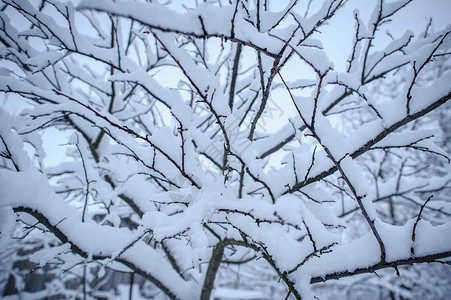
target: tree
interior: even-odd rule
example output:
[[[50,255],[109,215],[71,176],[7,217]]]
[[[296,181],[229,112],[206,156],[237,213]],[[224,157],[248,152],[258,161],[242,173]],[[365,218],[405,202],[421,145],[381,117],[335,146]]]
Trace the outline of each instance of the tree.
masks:
[[[79,269],[85,298],[89,295],[89,280],[99,276],[99,268],[124,268],[145,278],[169,299],[210,299],[218,272],[226,279],[233,265],[262,266],[284,285],[285,295],[296,299],[314,298],[312,285],[390,268],[392,276],[406,265],[429,263],[447,264],[451,255],[449,190],[451,178],[448,154],[432,142],[439,124],[431,131],[430,113],[448,114],[442,107],[451,98],[449,63],[449,29],[433,32],[429,24],[423,33],[396,35],[382,33],[412,0],[376,1],[367,19],[355,9],[353,40],[348,46],[349,55],[344,68],[336,67],[323,45],[329,35],[322,33],[335,25],[347,3],[343,0],[302,3],[293,0],[281,7],[267,1],[211,1],[189,6],[153,2],[85,1],[75,8],[71,2],[4,0],[0,13],[1,71],[0,90],[6,94],[0,119],[2,246],[6,249],[9,237],[42,241],[30,257],[42,267],[49,262],[62,272]],[[54,134],[64,135],[66,154],[62,161],[45,162],[49,142]],[[394,283],[391,297],[406,297],[399,289]],[[266,130],[276,122],[284,124],[277,130]],[[20,221],[20,229],[14,229],[14,220]],[[388,288],[382,280],[374,284]]]

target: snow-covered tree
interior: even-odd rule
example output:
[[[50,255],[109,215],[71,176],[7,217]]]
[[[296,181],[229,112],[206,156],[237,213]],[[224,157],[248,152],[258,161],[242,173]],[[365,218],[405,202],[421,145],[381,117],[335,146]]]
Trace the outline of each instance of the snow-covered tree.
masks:
[[[445,149],[449,149],[449,107],[451,74],[448,61],[451,28],[435,32],[431,22],[420,32],[391,33],[391,22],[412,4],[412,0],[366,1],[361,11],[345,0],[291,1],[244,0],[192,2],[86,0],[74,6],[72,2],[3,0],[0,11],[0,90],[3,98],[0,113],[0,155],[1,283],[5,286],[8,276],[16,277],[16,291],[23,289],[25,284],[13,262],[22,256],[37,264],[37,270],[51,266],[52,281],[40,295],[93,296],[94,285],[109,281],[108,270],[122,270],[146,279],[148,296],[175,299],[210,299],[216,287],[256,287],[270,298],[310,299],[329,291],[346,295],[358,293],[397,299],[428,295],[441,298],[449,281],[451,210],[449,195],[451,174]],[[351,29],[341,31],[343,42],[330,47],[329,42],[345,20],[352,21]],[[235,280],[243,269],[241,284]],[[347,53],[340,62],[338,52]],[[434,263],[430,269],[419,264]]]

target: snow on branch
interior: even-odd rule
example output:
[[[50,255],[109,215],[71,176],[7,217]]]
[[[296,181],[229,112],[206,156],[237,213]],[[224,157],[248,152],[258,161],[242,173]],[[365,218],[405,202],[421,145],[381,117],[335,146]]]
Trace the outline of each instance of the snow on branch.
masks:
[[[33,293],[23,281],[23,260],[31,263],[44,283],[34,297],[96,298],[102,290],[121,290],[124,282],[130,283],[129,298],[139,290],[142,296],[175,299],[211,299],[220,288],[237,290],[259,289],[272,299],[308,299],[332,293],[344,285],[352,298],[366,298],[365,292],[355,287],[362,283],[390,299],[406,293],[419,297],[433,285],[438,287],[449,267],[451,244],[448,236],[451,229],[449,120],[451,91],[449,27],[435,32],[430,21],[421,35],[412,29],[398,35],[392,34],[390,20],[400,17],[414,1],[376,1],[370,15],[359,10],[359,4],[338,0],[327,0],[320,4],[293,0],[282,6],[278,1],[209,1],[205,2],[83,1],[76,7],[70,2],[4,0],[0,10],[0,242],[0,273],[3,295]],[[407,286],[403,274],[411,280],[413,272],[427,273],[428,282],[416,281]],[[329,46],[333,34],[347,43]],[[107,283],[114,274],[122,274],[122,282]],[[348,28],[339,18],[350,17]],[[434,289],[437,297],[446,287]],[[80,285],[71,289],[71,281]]]

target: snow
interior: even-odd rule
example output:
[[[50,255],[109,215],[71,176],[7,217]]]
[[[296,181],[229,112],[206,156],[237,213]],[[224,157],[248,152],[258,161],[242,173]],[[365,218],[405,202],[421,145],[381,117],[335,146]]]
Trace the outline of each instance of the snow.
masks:
[[[449,233],[451,229],[451,224],[449,223],[441,224],[443,225],[433,226],[429,221],[421,220],[418,224],[415,231],[416,235],[415,242],[413,245],[415,252],[415,256],[425,256],[443,252],[449,251],[451,244],[451,238],[449,238]]]
[[[218,298],[222,300],[229,300],[238,299],[242,300],[249,299],[265,299],[265,296],[262,292],[255,290],[232,289],[230,288],[219,287],[214,290],[213,294],[213,298]]]
[[[349,180],[352,186],[355,190],[357,195],[362,197],[366,195],[369,187],[369,183],[365,178],[363,169],[359,165],[358,163],[353,160],[350,156],[346,156],[345,158],[340,161],[340,166],[346,176]]]
[[[303,217],[305,224],[308,228],[312,236],[312,238],[315,242],[316,248],[319,249],[329,246],[333,244],[341,241],[340,235],[332,233],[326,229],[322,222],[315,217],[309,210],[305,209],[303,212]]]
[[[360,268],[366,268],[379,262],[380,256],[380,250],[376,240],[370,231],[366,235],[347,244],[343,244],[332,248],[332,252],[326,253],[318,257],[314,257],[307,262],[292,275],[295,276],[301,276],[301,274],[307,275],[312,277],[323,276],[323,274],[336,273],[349,271],[350,272]]]
[[[45,213],[45,217],[52,225],[57,227],[72,243],[91,256],[99,255],[107,257],[117,253],[136,238],[127,228],[115,228],[107,226],[101,226],[91,222],[81,223],[81,211],[65,204],[52,190],[43,176],[38,171],[14,172],[6,170],[0,170],[0,180],[6,188],[0,189],[1,205],[15,207],[15,208],[26,207],[39,213]],[[192,289],[177,275],[168,262],[162,259],[161,254],[149,247],[143,242],[139,242],[121,254],[121,258],[126,260],[161,280],[183,298],[189,299],[193,296]],[[36,254],[35,258],[45,263],[50,256]],[[62,248],[53,250],[57,252],[67,250],[67,245]]]
[[[19,169],[24,171],[32,169],[32,166],[30,162],[27,154],[24,149],[24,145],[22,140],[12,129],[12,120],[8,114],[0,107],[0,135],[2,139],[0,146],[0,152],[5,153],[9,152],[12,156],[12,159]]]
[[[445,161],[423,156],[422,150],[446,158],[447,152],[433,143],[438,122],[446,123],[446,111],[426,126],[416,118],[448,98],[451,72],[442,67],[439,76],[426,66],[417,77],[413,71],[425,63],[439,40],[431,28],[430,37],[416,36],[410,30],[382,48],[379,44],[380,28],[373,28],[379,13],[377,5],[369,21],[364,10],[357,11],[361,41],[350,71],[334,71],[335,54],[324,50],[327,29],[341,24],[324,18],[341,2],[332,0],[312,4],[312,11],[303,18],[300,13],[308,3],[302,3],[287,14],[282,25],[275,26],[295,1],[286,1],[278,11],[260,9],[261,29],[256,28],[257,10],[253,2],[211,4],[207,2],[192,7],[173,2],[161,6],[158,2],[82,1],[76,11],[71,3],[47,2],[41,11],[35,4],[5,1],[11,5],[0,13],[3,23],[0,36],[6,47],[1,48],[0,91],[20,95],[12,98],[18,113],[12,113],[6,100],[0,99],[0,183],[0,247],[8,246],[17,224],[26,233],[37,218],[49,226],[50,232],[32,232],[44,241],[42,249],[33,253],[30,259],[41,267],[58,259],[63,270],[96,262],[100,267],[143,274],[164,286],[179,299],[199,299],[212,254],[221,242],[232,242],[225,250],[220,272],[231,272],[230,262],[257,256],[240,268],[256,268],[251,275],[273,288],[258,264],[266,258],[275,264],[263,264],[274,274],[286,276],[306,299],[315,297],[309,281],[381,265],[380,245],[362,216],[361,203],[385,244],[387,264],[437,254],[447,256],[451,248],[449,215],[451,211],[446,192],[451,178]],[[48,154],[46,128],[62,134],[63,160],[52,158],[54,166],[47,168],[42,159]],[[213,297],[236,298],[265,298],[264,291],[225,288],[218,274]],[[250,122],[261,103],[261,79],[271,95],[264,112],[272,117],[259,120],[254,142],[248,138]],[[274,67],[274,60],[296,28],[296,34],[279,58],[281,62],[291,55],[280,70],[284,75],[300,116]],[[244,43],[238,67],[235,95],[229,95],[236,49],[239,42]],[[405,4],[405,0],[383,4],[382,19]],[[18,21],[9,19],[18,4],[29,14]],[[425,207],[421,220],[416,214],[428,194],[438,194]],[[395,217],[388,215],[389,200],[394,203]],[[273,154],[259,158],[272,148],[285,144]],[[225,134],[230,142],[230,153],[225,152]],[[409,107],[406,95],[414,79]],[[367,38],[374,40],[366,58]],[[272,115],[270,104],[278,104],[278,113]],[[21,22],[27,25],[22,32],[15,24]],[[406,125],[394,132],[392,126],[401,123]],[[275,75],[272,87],[268,85],[270,75]],[[438,51],[446,51],[447,39]],[[229,98],[235,101],[232,111],[229,106]],[[441,57],[427,63],[433,67]],[[259,50],[262,64],[256,62]],[[294,19],[303,26],[297,29]],[[345,7],[343,15],[352,11]]]
[[[350,153],[347,148],[349,144],[352,144],[352,140],[346,139],[345,136],[336,129],[327,118],[318,113],[315,118],[315,130],[318,137],[320,138],[322,146],[326,147],[330,152],[335,160],[338,161],[343,158],[346,154]],[[358,138],[356,135],[355,137],[352,138]]]
[[[451,70],[442,75],[439,79],[435,80],[432,84],[422,87],[414,87],[411,92],[412,98],[411,105],[410,103],[411,114],[416,113],[424,109],[430,105],[435,101],[442,98],[449,94],[449,89],[448,84],[451,80]]]
[[[391,225],[380,220],[376,220],[374,224],[377,230],[381,237],[385,247],[386,253],[386,261],[393,261],[405,259],[405,258],[410,256],[410,252],[411,238],[412,228],[414,220],[412,219],[405,224],[400,226]]]
[[[388,5],[385,5],[382,11],[382,16],[380,17],[385,18],[391,16],[394,12],[400,9],[406,5],[410,2],[412,2],[409,0],[399,0],[386,4]]]
[[[124,81],[135,82],[140,84],[152,95],[157,99],[170,107],[182,104],[181,96],[176,92],[172,90],[164,88],[153,78],[146,71],[135,66],[130,73],[115,74],[109,77],[111,81]]]
[[[35,56],[27,60],[26,63],[28,64],[36,67],[36,69],[42,69],[55,63],[59,60],[63,58],[66,54],[63,52],[56,52],[48,53],[45,52],[40,55]]]
[[[369,75],[377,76],[377,74],[381,74],[386,72],[392,68],[394,64],[400,65],[409,61],[409,57],[400,52],[407,45],[414,35],[412,31],[406,31],[401,38],[397,39],[393,41],[385,47],[385,49],[378,51],[376,51],[370,55],[368,59],[368,63],[371,67],[370,71],[366,74],[365,74],[368,78],[373,77]]]
[[[421,140],[432,137],[436,132],[432,130],[417,130],[415,131],[405,131],[397,133],[393,133],[383,139],[379,142],[375,144],[375,147],[383,147],[404,146],[414,144]]]
[[[305,61],[307,61],[313,65],[315,69],[319,71],[320,74],[325,74],[326,70],[333,69],[334,65],[333,64],[326,55],[325,52],[316,48],[308,46],[303,46],[305,47],[299,47],[298,46],[297,51]]]
[[[126,17],[132,17],[136,20],[148,25],[152,28],[160,28],[167,31],[182,32],[199,36],[203,35],[205,30],[208,34],[212,35],[229,37],[231,32],[231,17],[234,11],[234,5],[230,5],[219,8],[205,5],[194,12],[186,12],[182,14],[162,6],[150,3],[135,3],[132,7],[124,2],[113,3],[106,1],[82,1],[77,8],[82,9],[100,9],[118,15]],[[260,33],[251,25],[246,22],[241,18],[235,19],[235,36],[239,39],[253,44],[272,53],[277,53],[284,44],[277,39],[273,38],[266,34]],[[203,29],[199,17],[203,20],[204,27]]]
[[[70,251],[70,244],[67,243],[60,246],[53,247],[51,248],[47,248],[41,249],[31,255],[30,260],[32,262],[38,263],[40,267],[44,267],[48,262],[59,254],[62,253]]]
[[[12,236],[16,228],[14,227],[15,223],[16,217],[13,210],[11,206],[1,203],[0,206],[0,248],[2,249],[6,249],[6,246],[12,242],[11,236]]]
[[[399,121],[404,115],[406,111],[406,102],[405,95],[401,95],[396,98],[392,99],[388,102],[374,105],[379,114],[382,116],[384,127],[388,128]]]
[[[159,129],[155,131],[150,139],[159,149],[168,155],[176,161],[181,166],[182,158],[181,141],[181,137],[177,137],[173,134],[171,128],[165,127]]]
[[[193,112],[190,106],[182,104],[178,104],[171,109],[171,111],[183,125],[184,129],[189,129],[191,126],[191,121]]]

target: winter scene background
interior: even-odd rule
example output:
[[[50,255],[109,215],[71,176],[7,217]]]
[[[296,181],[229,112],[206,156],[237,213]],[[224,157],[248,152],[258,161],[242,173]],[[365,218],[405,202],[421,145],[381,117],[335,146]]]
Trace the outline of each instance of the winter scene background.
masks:
[[[451,294],[451,103],[451,21],[451,2],[444,0],[191,0],[92,0],[70,1],[46,0],[2,0],[0,7],[0,297],[7,299],[188,299],[449,299]]]

